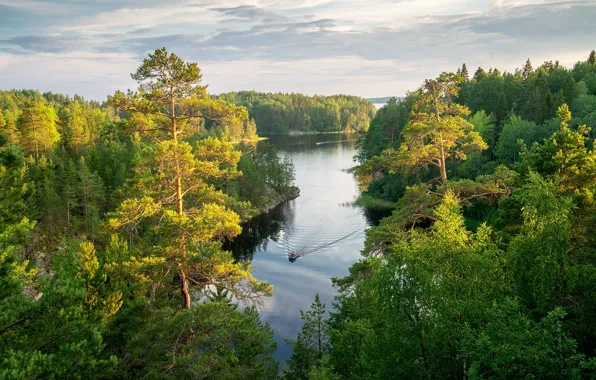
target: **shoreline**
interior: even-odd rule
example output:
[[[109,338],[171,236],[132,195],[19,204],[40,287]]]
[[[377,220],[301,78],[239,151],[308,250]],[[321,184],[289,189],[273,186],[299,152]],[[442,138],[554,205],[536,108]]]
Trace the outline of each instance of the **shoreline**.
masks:
[[[288,194],[284,195],[279,194],[263,207],[254,215],[246,220],[242,220],[242,224],[247,223],[251,221],[256,218],[266,214],[270,212],[276,208],[287,202],[295,199],[300,196],[300,189],[296,186],[291,186],[290,190]]]
[[[259,214],[254,216],[259,216],[267,213],[286,202],[296,199],[300,196],[300,189],[296,186],[292,186],[288,194],[284,195],[278,194],[278,197],[275,198],[261,210]]]

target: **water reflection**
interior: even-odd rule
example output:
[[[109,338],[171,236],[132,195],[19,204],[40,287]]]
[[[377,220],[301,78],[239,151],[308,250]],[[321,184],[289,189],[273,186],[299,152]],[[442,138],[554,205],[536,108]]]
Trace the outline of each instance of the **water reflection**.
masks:
[[[253,220],[244,226],[242,234],[230,244],[229,248],[238,259],[251,260],[256,278],[270,282],[274,287],[274,296],[266,300],[260,316],[274,328],[278,347],[276,358],[282,362],[290,356],[291,350],[283,340],[287,338],[295,338],[301,327],[300,310],[308,308],[317,292],[329,310],[335,292],[331,285],[330,277],[341,277],[348,274],[348,268],[360,258],[360,251],[363,247],[366,229],[386,215],[354,206],[346,206],[360,194],[354,176],[344,171],[354,165],[352,158],[356,153],[354,135],[309,135],[305,136],[272,136],[270,141],[277,146],[282,156],[288,154],[296,166],[296,184],[301,190],[301,196]],[[292,263],[287,259],[290,252],[296,252],[301,256]]]
[[[261,251],[266,251],[270,241],[276,243],[280,242],[280,236],[283,236],[282,231],[292,225],[294,217],[295,201],[291,200],[275,208],[268,213],[256,217],[249,222],[244,224],[242,234],[231,242],[229,242],[225,248],[232,251],[236,260],[247,260],[252,261],[256,252]]]

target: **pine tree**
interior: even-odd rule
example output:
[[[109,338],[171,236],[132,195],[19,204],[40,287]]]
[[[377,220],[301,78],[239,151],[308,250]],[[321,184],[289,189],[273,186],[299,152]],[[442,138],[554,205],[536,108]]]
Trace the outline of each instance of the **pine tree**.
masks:
[[[6,134],[7,138],[7,142],[11,144],[18,144],[20,137],[19,139],[20,134],[16,126],[17,122],[17,118],[12,112],[8,110],[4,110],[4,112],[0,112],[0,114],[3,114],[4,125],[2,129],[4,134]]]
[[[248,117],[246,109],[230,105],[223,100],[210,98],[202,84],[202,75],[197,63],[186,63],[174,54],[169,54],[164,48],[157,50],[146,59],[132,76],[140,85],[138,93],[117,93],[109,102],[137,114],[142,113],[158,120],[150,129],[141,123],[141,132],[151,135],[161,141],[147,150],[136,169],[138,176],[135,186],[135,194],[121,205],[108,224],[113,228],[131,231],[141,220],[152,218],[152,229],[161,235],[160,241],[153,244],[152,251],[164,259],[167,267],[164,272],[176,275],[182,303],[183,308],[191,308],[191,293],[188,285],[195,285],[202,290],[207,286],[223,287],[232,291],[237,299],[252,299],[271,292],[271,286],[252,279],[250,263],[235,263],[230,254],[221,250],[220,240],[237,236],[241,231],[239,215],[226,207],[227,196],[213,187],[213,182],[232,174],[240,155],[230,153],[230,148],[212,139],[200,142],[194,148],[187,142],[180,140],[186,135],[192,134],[201,120],[206,117],[224,124],[243,123]]]
[[[533,73],[533,68],[530,60],[529,57],[524,66],[521,74],[523,80],[528,80]]]
[[[78,154],[81,148],[89,143],[90,136],[89,131],[89,127],[81,106],[77,100],[68,105],[68,113],[67,120],[62,121],[66,123],[68,140],[66,143]]]
[[[406,171],[417,170],[422,166],[434,166],[439,169],[442,183],[446,184],[447,179],[446,161],[450,158],[465,160],[467,153],[487,149],[488,147],[477,132],[473,131],[474,127],[463,117],[468,116],[470,112],[468,108],[454,103],[453,98],[458,94],[459,79],[455,74],[443,73],[438,79],[426,80],[417,103],[414,108],[410,122],[402,131],[403,142],[397,155],[396,165],[402,170]],[[385,155],[392,155],[391,150],[387,150]]]
[[[60,135],[57,130],[56,125],[58,118],[54,109],[40,102],[32,102],[23,110],[19,120],[19,130],[21,135],[20,143],[25,149],[25,153],[33,153],[37,162],[40,156],[40,152],[46,152],[60,140]]]

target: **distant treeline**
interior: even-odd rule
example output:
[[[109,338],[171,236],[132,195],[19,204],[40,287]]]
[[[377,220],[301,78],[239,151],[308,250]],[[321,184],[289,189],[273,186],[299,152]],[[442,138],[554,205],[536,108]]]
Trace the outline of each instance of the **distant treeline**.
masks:
[[[250,117],[256,121],[258,133],[287,133],[291,131],[316,132],[344,132],[366,131],[375,113],[375,106],[368,101],[359,97],[343,95],[325,96],[307,96],[302,94],[266,93],[251,91],[243,91],[220,94],[219,98],[233,104],[246,107]]]

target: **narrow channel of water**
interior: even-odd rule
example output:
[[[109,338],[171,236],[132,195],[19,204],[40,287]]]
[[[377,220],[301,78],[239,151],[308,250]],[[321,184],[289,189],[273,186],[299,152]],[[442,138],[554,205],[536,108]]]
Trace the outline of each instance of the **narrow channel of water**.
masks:
[[[244,227],[243,233],[234,241],[231,248],[237,258],[252,259],[255,278],[274,284],[274,296],[266,299],[261,313],[262,319],[270,323],[275,332],[275,338],[278,343],[276,358],[283,363],[291,354],[291,350],[283,340],[287,338],[294,339],[301,329],[300,310],[309,308],[317,291],[329,311],[335,292],[331,284],[331,277],[342,277],[348,274],[348,268],[360,258],[360,252],[363,247],[366,229],[377,223],[383,215],[358,207],[347,205],[359,195],[358,187],[353,175],[343,171],[355,165],[352,158],[356,153],[354,136],[349,135],[312,135],[308,136],[273,136],[269,141],[277,146],[282,158],[287,153],[293,161],[296,169],[296,184],[301,190],[300,197],[284,204],[271,212],[256,219]],[[292,251],[301,256],[294,262],[289,261],[288,256]]]

